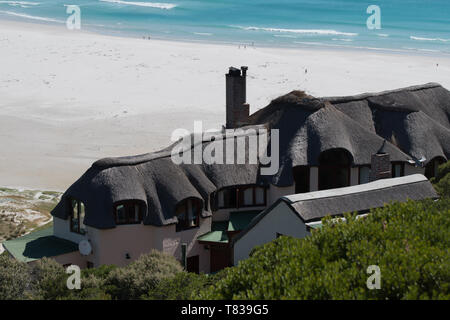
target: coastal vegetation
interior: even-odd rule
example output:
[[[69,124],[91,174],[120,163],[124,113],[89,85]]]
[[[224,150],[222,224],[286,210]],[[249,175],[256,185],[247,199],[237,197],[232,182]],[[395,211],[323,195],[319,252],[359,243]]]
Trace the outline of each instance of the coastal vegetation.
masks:
[[[50,212],[58,202],[61,196],[61,192],[29,190],[24,190],[9,188],[0,188],[0,242],[16,238],[38,228],[51,222],[51,216]]]

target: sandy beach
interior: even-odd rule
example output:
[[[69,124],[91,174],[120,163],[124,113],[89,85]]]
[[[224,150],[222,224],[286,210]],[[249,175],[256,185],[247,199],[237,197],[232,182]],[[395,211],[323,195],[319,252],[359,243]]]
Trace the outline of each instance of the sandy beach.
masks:
[[[121,156],[151,152],[168,145],[172,131],[177,128],[193,129],[193,120],[203,120],[204,129],[220,128],[225,120],[225,75],[228,66],[249,66],[247,89],[252,112],[267,105],[271,99],[295,89],[303,90],[314,96],[345,95],[378,91],[431,82],[437,82],[450,89],[450,57],[441,56],[330,49],[290,49],[243,47],[226,45],[174,42],[114,37],[69,30],[62,27],[4,21],[0,21],[0,186],[18,186],[37,189],[63,190],[76,180],[95,160],[108,156]]]

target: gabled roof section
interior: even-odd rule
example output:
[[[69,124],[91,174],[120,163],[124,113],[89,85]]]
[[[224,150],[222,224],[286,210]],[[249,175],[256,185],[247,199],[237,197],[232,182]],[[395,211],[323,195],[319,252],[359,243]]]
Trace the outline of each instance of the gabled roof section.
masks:
[[[365,213],[375,208],[379,208],[391,202],[397,201],[402,202],[409,200],[437,199],[438,195],[431,184],[425,176],[418,174],[402,177],[378,180],[364,184],[348,187],[324,190],[286,196],[280,198],[254,218],[250,222],[247,227],[232,239],[232,244],[238,241],[277,206],[282,205],[286,205],[286,210],[291,210],[295,214],[306,224],[311,226],[311,222],[319,221],[326,216],[340,216],[348,212],[354,212]]]
[[[386,204],[397,201],[403,202],[409,199],[414,200],[420,200],[429,198],[436,199],[438,195],[426,177],[420,174],[416,174],[402,177],[378,180],[364,184],[341,188],[325,190],[287,196],[280,198],[290,205],[305,222],[319,220],[328,215],[334,216],[349,212],[364,212],[374,208],[382,207]]]

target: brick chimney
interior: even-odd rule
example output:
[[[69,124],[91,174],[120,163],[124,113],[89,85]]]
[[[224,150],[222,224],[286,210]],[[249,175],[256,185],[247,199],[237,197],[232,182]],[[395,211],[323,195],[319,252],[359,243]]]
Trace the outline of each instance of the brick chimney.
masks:
[[[228,74],[226,74],[226,128],[235,128],[240,126],[245,125],[248,120],[249,114],[249,106],[246,102],[246,74],[249,67],[242,66],[240,70],[230,66]]]
[[[389,154],[385,150],[386,141],[384,141],[380,149],[376,153],[371,156],[371,166],[370,181],[373,181],[381,179],[390,178],[392,177],[391,172],[391,165],[390,158]]]

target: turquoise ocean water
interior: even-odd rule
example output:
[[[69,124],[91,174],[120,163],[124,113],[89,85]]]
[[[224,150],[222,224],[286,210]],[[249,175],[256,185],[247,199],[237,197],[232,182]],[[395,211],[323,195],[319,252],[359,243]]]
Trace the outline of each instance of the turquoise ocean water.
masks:
[[[131,0],[0,0],[0,19],[9,19],[42,23],[64,25],[68,16],[65,5],[78,5],[81,10],[82,29],[101,33],[121,36],[146,37],[180,40],[252,44],[262,46],[310,47],[377,48],[398,51],[436,52],[450,54],[450,0],[388,0],[372,1],[350,0],[159,0],[151,1]],[[368,30],[366,20],[370,15],[366,11],[370,5],[378,5],[381,10],[381,29]]]

